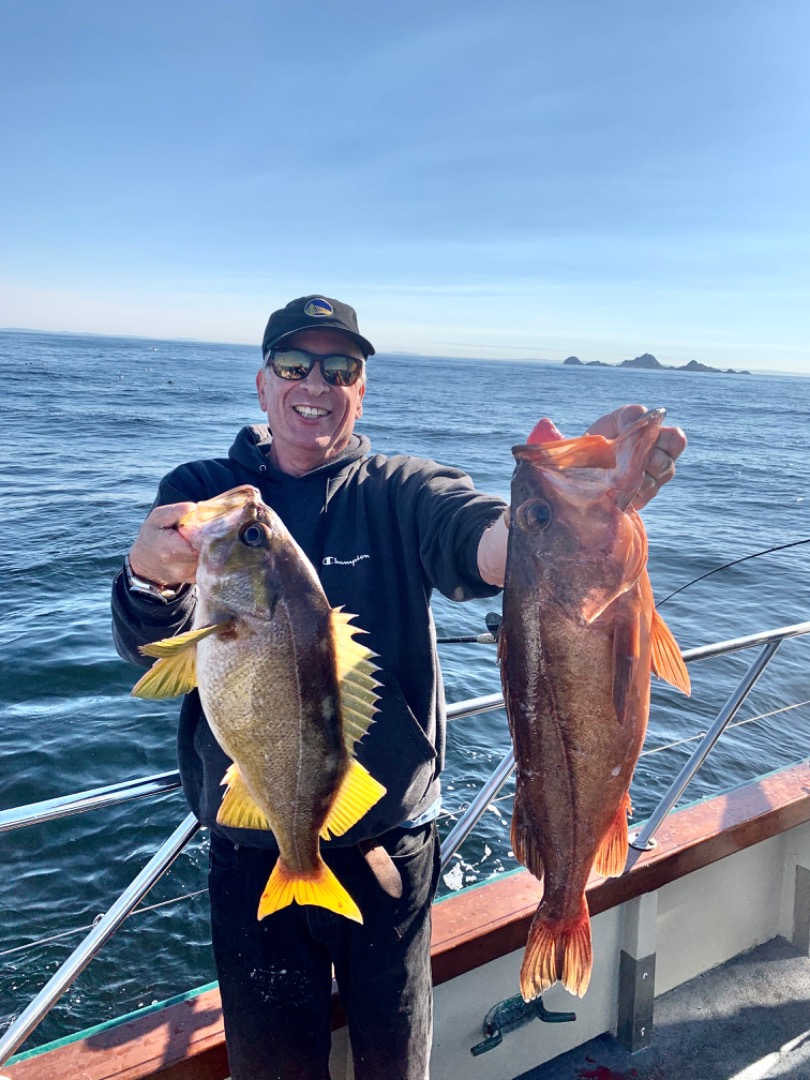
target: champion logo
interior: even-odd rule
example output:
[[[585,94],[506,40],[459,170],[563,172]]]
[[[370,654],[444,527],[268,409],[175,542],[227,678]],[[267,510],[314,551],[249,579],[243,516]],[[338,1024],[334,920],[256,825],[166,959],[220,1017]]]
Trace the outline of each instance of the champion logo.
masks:
[[[326,300],[322,298],[314,298],[307,303],[304,308],[304,312],[307,316],[314,317],[326,317],[334,314],[334,310],[331,304]]]
[[[329,556],[324,557],[322,561],[322,566],[330,566],[334,565],[343,566],[354,566],[359,562],[366,559],[370,559],[370,554],[359,554],[352,559],[346,560],[342,560],[335,557]]]

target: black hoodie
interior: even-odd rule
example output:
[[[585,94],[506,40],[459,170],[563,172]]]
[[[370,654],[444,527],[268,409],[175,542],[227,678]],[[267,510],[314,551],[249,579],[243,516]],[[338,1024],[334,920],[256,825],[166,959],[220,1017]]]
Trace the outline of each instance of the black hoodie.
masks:
[[[298,478],[276,470],[267,458],[272,439],[265,425],[241,429],[227,458],[184,463],[162,479],[154,505],[205,500],[244,483],[258,487],[264,501],[277,512],[315,566],[331,605],[356,615],[355,624],[369,633],[362,639],[378,656],[381,701],[373,725],[356,749],[357,757],[388,792],[346,835],[329,842],[341,846],[382,833],[426,811],[437,798],[445,747],[445,705],[429,602],[433,587],[456,601],[495,595],[499,590],[479,578],[476,553],[482,532],[505,510],[501,500],[475,492],[469,477],[457,470],[415,457],[371,455],[367,438],[354,436],[354,445],[335,460]],[[214,823],[223,792],[221,781],[230,761],[213,738],[196,691],[183,699],[178,732],[178,759],[185,795],[200,822],[234,841],[260,847],[276,847],[272,833],[224,828]],[[191,627],[196,597],[193,587],[169,603],[129,592],[122,572],[113,584],[113,636],[121,657],[146,667],[152,662],[138,654],[138,646],[182,631]]]

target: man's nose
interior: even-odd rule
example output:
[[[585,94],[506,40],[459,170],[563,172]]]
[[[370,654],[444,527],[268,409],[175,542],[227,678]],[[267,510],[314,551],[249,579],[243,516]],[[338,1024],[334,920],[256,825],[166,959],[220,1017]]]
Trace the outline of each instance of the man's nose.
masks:
[[[304,381],[304,385],[310,394],[318,395],[329,391],[329,384],[324,380],[320,365],[319,363],[315,363],[312,368],[309,374]]]

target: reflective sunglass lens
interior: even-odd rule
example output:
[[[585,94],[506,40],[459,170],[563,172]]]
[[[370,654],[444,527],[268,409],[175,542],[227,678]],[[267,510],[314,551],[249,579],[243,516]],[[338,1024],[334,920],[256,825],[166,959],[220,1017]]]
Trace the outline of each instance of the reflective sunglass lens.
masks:
[[[313,360],[307,354],[295,351],[272,354],[271,363],[272,369],[278,377],[288,380],[302,380],[308,376],[313,366]]]
[[[309,375],[315,362],[319,364],[324,380],[332,385],[343,386],[351,386],[358,380],[362,372],[363,361],[356,358],[338,355],[323,357],[314,355],[301,350],[289,350],[270,354],[269,363],[275,374],[282,379],[297,381],[304,379]]]
[[[362,361],[351,357],[337,356],[332,356],[321,359],[321,369],[325,380],[338,386],[349,386],[356,382],[362,370]]]

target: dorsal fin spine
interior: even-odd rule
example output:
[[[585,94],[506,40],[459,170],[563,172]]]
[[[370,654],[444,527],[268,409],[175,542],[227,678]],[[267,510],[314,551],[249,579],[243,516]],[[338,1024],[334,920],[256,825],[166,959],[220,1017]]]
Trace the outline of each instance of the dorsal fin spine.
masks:
[[[379,696],[375,692],[379,684],[373,676],[378,669],[370,660],[376,655],[361,643],[355,640],[355,635],[365,632],[349,624],[354,617],[338,609],[332,609],[331,616],[336,672],[338,678],[344,741],[350,756],[354,757],[354,747],[367,732],[377,711],[375,703]]]

